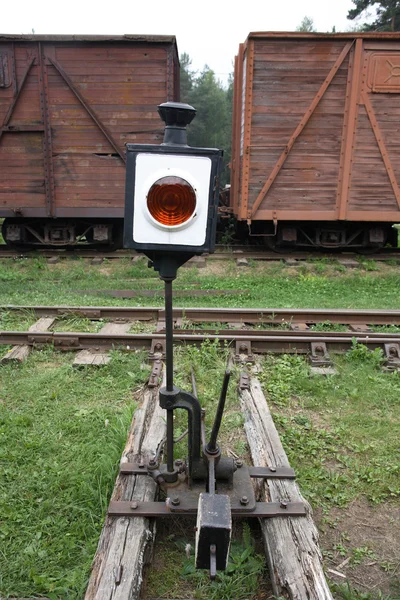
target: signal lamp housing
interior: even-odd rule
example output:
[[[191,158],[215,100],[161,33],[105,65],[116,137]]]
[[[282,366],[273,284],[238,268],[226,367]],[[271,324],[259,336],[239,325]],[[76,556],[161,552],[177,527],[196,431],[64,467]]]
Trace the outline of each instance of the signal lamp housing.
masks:
[[[159,106],[160,115],[166,123],[163,143],[159,145],[127,144],[126,186],[124,236],[124,247],[135,249],[145,254],[154,261],[165,255],[171,256],[178,267],[196,254],[214,252],[215,243],[219,189],[219,176],[222,153],[219,149],[194,148],[187,145],[186,126],[195,117],[195,108],[185,104],[169,102]]]

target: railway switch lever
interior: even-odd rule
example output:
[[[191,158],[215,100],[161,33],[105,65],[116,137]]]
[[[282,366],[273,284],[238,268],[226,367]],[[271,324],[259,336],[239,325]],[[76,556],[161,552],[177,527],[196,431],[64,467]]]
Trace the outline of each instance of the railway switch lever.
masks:
[[[193,394],[174,386],[173,351],[173,304],[172,284],[177,275],[178,268],[193,256],[213,252],[215,247],[219,179],[222,151],[215,149],[193,148],[187,145],[186,126],[195,117],[195,108],[185,104],[168,102],[159,106],[159,114],[166,124],[163,144],[157,145],[127,144],[124,246],[144,253],[149,259],[149,266],[157,270],[165,285],[165,328],[166,384],[159,392],[159,403],[167,415],[166,463],[159,463],[158,453],[148,464],[123,463],[120,468],[120,473],[151,476],[156,482],[165,501],[136,503],[112,501],[107,513],[112,516],[141,516],[145,517],[189,515],[197,516],[195,551],[196,568],[209,569],[211,580],[216,577],[217,571],[225,569],[228,561],[232,527],[232,517],[261,517],[305,515],[303,504],[288,502],[283,509],[278,503],[256,502],[251,477],[295,477],[290,469],[249,467],[223,455],[217,441],[223,415],[231,372],[226,371],[210,437],[207,444],[205,430],[205,411],[198,400],[193,373]],[[187,411],[187,455],[185,459],[174,459],[174,412],[177,408]]]

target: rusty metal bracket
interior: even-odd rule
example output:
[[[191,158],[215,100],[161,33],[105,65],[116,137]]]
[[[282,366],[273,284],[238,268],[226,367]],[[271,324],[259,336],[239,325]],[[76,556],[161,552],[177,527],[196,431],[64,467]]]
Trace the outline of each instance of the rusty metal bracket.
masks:
[[[251,341],[249,340],[237,340],[235,348],[235,362],[255,362],[255,358],[252,352]]]
[[[165,341],[161,339],[152,339],[151,343],[151,347],[148,356],[149,360],[165,359]]]
[[[152,369],[151,373],[149,377],[148,386],[149,388],[153,388],[158,386],[160,382],[160,378],[162,373],[162,361],[159,359],[155,359],[154,361],[153,359]]]
[[[388,344],[384,344],[384,349],[386,364],[386,369],[391,370],[396,370],[400,369],[400,344],[396,343],[390,343]]]
[[[64,337],[55,337],[53,338],[54,342],[54,346],[57,348],[64,349],[77,348],[80,346],[79,339],[78,337],[66,337],[62,336]]]
[[[295,479],[295,473],[293,469],[289,467],[259,467],[249,466],[248,469],[248,474],[250,478],[279,479]],[[149,475],[149,469],[147,465],[143,463],[135,463],[128,462],[124,463],[121,463],[119,473],[125,475]]]
[[[277,479],[295,479],[296,477],[294,469],[287,467],[248,467],[249,475],[252,478]]]
[[[28,335],[28,336],[27,340],[29,345],[30,344],[36,346],[45,344],[49,344],[53,343],[54,339],[52,334],[48,335],[42,335],[38,334],[40,335]]]
[[[193,501],[185,503],[180,500],[179,505],[172,509],[172,502],[139,502],[134,500],[132,501],[111,501],[108,510],[108,515],[115,517],[169,517],[178,515],[197,516],[198,503]],[[283,500],[280,502],[257,502],[253,511],[244,512],[243,507],[237,506],[232,506],[232,517],[259,518],[290,517],[295,516],[306,516],[306,509],[303,503],[299,502],[290,502]]]
[[[241,390],[245,390],[245,389],[249,390],[250,388],[250,379],[249,375],[246,371],[242,371],[240,372],[239,385],[239,389]]]
[[[307,331],[310,329],[308,324],[306,323],[299,322],[297,323],[290,323],[290,329],[293,331]]]
[[[331,366],[331,361],[330,356],[327,350],[326,343],[324,342],[311,342],[311,353],[309,357],[310,362],[313,367],[324,367]]]

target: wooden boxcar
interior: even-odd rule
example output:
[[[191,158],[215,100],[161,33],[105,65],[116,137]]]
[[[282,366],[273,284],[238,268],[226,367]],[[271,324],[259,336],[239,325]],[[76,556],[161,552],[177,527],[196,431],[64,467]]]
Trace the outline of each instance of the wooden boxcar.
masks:
[[[339,34],[275,33],[251,33],[245,43],[240,46],[235,62],[235,74],[232,169],[230,203],[235,217],[250,229],[250,235],[260,236],[269,244],[331,247],[380,246],[386,243],[397,244],[392,224],[400,221],[400,34],[353,33]]]
[[[122,229],[125,177],[125,142],[161,143],[164,127],[157,113],[157,105],[168,100],[179,100],[179,63],[175,36],[48,36],[0,35],[0,217],[6,217],[3,226],[3,235],[9,243],[47,245],[74,244],[80,240],[104,244],[118,243]]]

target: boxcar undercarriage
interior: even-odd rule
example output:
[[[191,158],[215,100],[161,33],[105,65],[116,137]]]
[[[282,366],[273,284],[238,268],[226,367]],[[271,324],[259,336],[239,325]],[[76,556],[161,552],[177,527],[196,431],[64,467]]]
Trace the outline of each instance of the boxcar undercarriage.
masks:
[[[303,248],[326,249],[378,249],[388,246],[397,247],[397,231],[391,224],[385,223],[351,222],[287,222],[275,224],[254,220],[250,226],[243,222],[238,225],[238,234],[241,241],[250,240],[254,244],[263,245],[271,249],[296,249]]]
[[[87,219],[61,219],[5,218],[2,227],[2,233],[5,243],[11,247],[25,249],[41,247],[74,247],[82,245],[86,247],[114,250],[122,247],[123,219],[105,219],[101,220]]]

